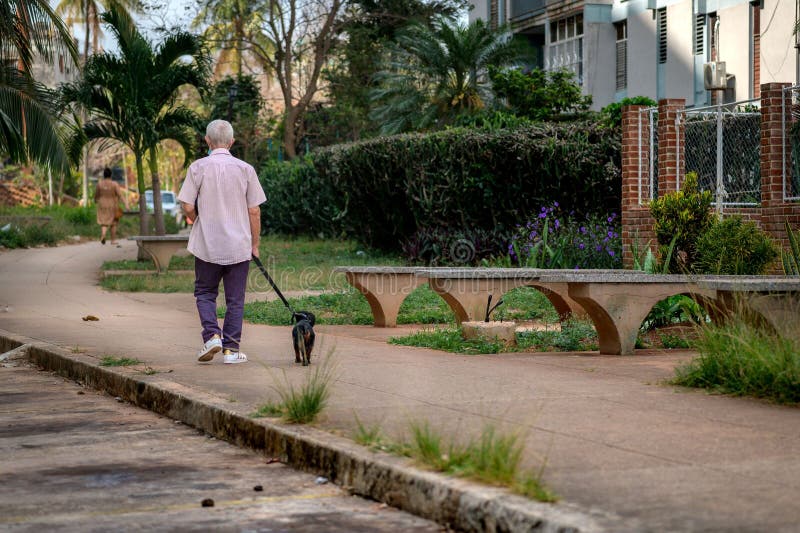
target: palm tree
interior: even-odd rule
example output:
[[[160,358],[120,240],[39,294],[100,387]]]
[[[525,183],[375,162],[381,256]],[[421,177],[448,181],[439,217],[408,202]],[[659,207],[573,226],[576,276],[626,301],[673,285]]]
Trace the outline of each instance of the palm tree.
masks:
[[[377,74],[378,87],[371,91],[370,97],[375,105],[370,116],[381,124],[381,132],[386,134],[415,129],[429,128],[438,122],[449,120],[460,113],[473,111],[484,107],[489,97],[490,89],[486,73],[489,66],[505,66],[523,58],[524,52],[513,40],[509,28],[493,30],[482,20],[477,20],[467,26],[453,23],[441,17],[430,27],[415,23],[398,32],[395,49],[388,67]]]
[[[202,0],[199,12],[191,23],[194,29],[204,28],[203,35],[207,43],[215,49],[221,51],[216,63],[216,74],[222,74],[222,68],[226,65],[233,63],[234,67],[233,72],[236,76],[242,76],[246,52],[251,42],[257,42],[268,51],[272,49],[266,37],[260,29],[263,20],[261,8],[254,2],[250,0]]]
[[[106,143],[122,143],[132,150],[135,159],[139,194],[140,232],[147,234],[144,171],[144,158],[149,152],[157,235],[165,233],[161,205],[160,184],[155,157],[160,142],[168,138],[178,140],[184,147],[188,159],[195,136],[193,128],[199,120],[192,111],[176,103],[179,89],[187,84],[203,90],[207,84],[210,62],[202,42],[197,36],[182,32],[169,35],[156,48],[139,33],[131,19],[124,11],[113,8],[100,16],[117,40],[119,55],[106,52],[93,55],[87,62],[82,79],[63,88],[63,99],[90,113],[90,119],[75,131],[70,146],[70,154],[77,159],[83,146],[89,142],[99,142],[102,149]]]
[[[64,60],[77,61],[77,53],[70,34],[63,22],[52,10],[46,0],[0,0],[0,56],[4,59],[16,59],[16,66],[4,61],[0,69],[0,151],[16,162],[34,161],[62,172],[69,172],[69,162],[62,139],[57,126],[57,114],[53,94],[32,78],[31,69],[35,58],[50,64],[54,63],[59,54],[65,54]]]
[[[84,25],[84,61],[88,59],[90,50],[89,43],[91,38],[92,45],[91,50],[98,51],[98,39],[102,34],[100,14],[104,11],[114,7],[120,10],[138,12],[142,9],[140,0],[103,0],[100,4],[95,0],[60,0],[56,8],[57,13],[65,18],[67,24],[80,23]]]

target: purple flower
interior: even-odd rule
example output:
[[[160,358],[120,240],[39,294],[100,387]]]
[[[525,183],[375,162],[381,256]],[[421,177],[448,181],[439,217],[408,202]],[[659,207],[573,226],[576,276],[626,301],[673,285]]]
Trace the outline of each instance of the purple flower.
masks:
[[[554,225],[555,229],[559,229],[560,225],[560,221],[557,219],[556,218]]]
[[[609,216],[608,218],[607,216],[607,222],[611,223],[612,221],[613,223],[613,218]]]
[[[584,243],[580,243],[578,247],[580,250],[584,250],[585,249],[585,245]]]
[[[602,246],[598,245],[596,245],[595,248],[595,250],[599,252],[600,251],[602,250]]]
[[[557,201],[552,204],[556,207],[559,207],[559,203]]]
[[[608,252],[611,257],[614,257],[615,256],[615,252],[613,250],[609,250]]]
[[[581,232],[579,233],[586,234],[587,232],[587,230],[585,226],[581,226],[579,230]]]
[[[608,237],[612,237],[613,239],[614,235],[614,232],[611,230],[610,229],[607,233]]]
[[[543,212],[538,215],[538,218],[542,219],[547,217],[547,213],[545,212],[543,207]]]
[[[547,209],[544,205],[541,209],[541,212],[546,212],[547,210]]]

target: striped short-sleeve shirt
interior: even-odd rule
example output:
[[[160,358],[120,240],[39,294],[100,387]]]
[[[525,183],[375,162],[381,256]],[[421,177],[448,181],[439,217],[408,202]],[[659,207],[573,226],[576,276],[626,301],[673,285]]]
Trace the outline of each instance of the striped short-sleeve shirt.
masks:
[[[188,244],[188,250],[203,261],[223,265],[234,264],[251,260],[252,238],[249,221],[248,208],[255,207],[266,201],[266,197],[252,166],[232,156],[227,149],[218,148],[213,150],[210,155],[194,162],[189,167],[178,197],[179,201],[196,205],[198,215],[192,227]]]

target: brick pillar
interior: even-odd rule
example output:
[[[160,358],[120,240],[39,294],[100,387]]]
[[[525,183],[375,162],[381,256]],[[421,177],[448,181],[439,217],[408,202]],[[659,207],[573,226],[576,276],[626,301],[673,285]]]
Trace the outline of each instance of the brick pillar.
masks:
[[[679,190],[679,186],[682,182],[684,167],[684,139],[683,111],[685,107],[685,99],[663,99],[658,102],[658,197],[662,196],[667,193]]]
[[[791,98],[782,90],[792,84],[786,83],[769,83],[761,85],[761,227],[783,247],[788,249],[788,237],[785,230],[786,220],[794,230],[800,229],[800,201],[784,201],[784,156],[787,174],[791,173],[791,145],[788,138],[788,130],[791,124]],[[785,147],[782,130],[784,118],[787,130],[787,137]],[[773,271],[774,274],[781,271],[779,262]],[[784,105],[784,93],[787,97]]]
[[[641,248],[651,241],[651,246],[655,246],[653,227],[653,221],[649,214],[647,203],[649,199],[649,177],[650,161],[649,144],[650,130],[648,114],[643,112],[647,106],[623,106],[622,113],[622,155],[621,232],[623,251],[623,266],[630,269],[633,265],[632,246],[636,240]]]

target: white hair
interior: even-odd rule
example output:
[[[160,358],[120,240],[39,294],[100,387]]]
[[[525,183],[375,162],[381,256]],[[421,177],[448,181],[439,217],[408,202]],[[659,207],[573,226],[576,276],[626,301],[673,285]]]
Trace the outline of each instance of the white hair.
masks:
[[[207,125],[206,134],[210,142],[213,147],[227,147],[233,140],[233,134],[234,134],[232,126],[228,121],[222,120],[213,120]]]

